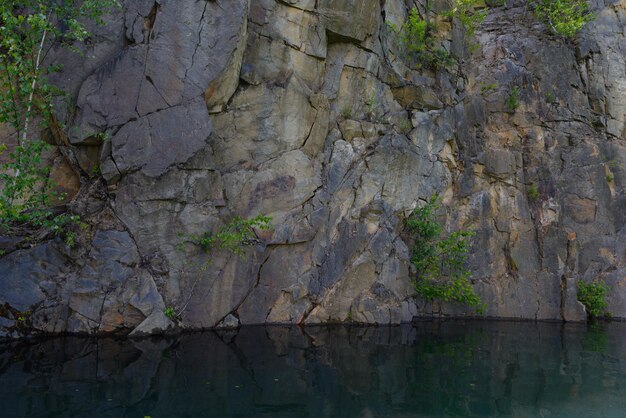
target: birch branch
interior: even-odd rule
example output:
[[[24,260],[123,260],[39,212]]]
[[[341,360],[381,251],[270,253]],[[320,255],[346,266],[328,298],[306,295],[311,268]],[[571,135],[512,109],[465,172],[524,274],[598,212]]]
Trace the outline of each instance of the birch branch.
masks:
[[[42,36],[37,53],[35,64],[33,79],[31,85],[31,90],[29,94],[28,105],[25,118],[24,129],[22,133],[22,138],[19,145],[22,146],[26,141],[27,137],[27,133],[29,126],[30,113],[32,109],[32,105],[34,97],[34,93],[36,86],[38,77],[38,73],[41,61],[41,55],[47,35],[47,29],[43,31]]]

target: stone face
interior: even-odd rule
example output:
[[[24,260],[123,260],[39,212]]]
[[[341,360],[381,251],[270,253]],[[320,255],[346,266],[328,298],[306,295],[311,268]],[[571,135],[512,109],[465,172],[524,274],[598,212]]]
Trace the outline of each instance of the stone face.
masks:
[[[69,330],[75,332],[108,332],[136,326],[155,310],[163,310],[165,306],[152,278],[148,272],[138,272],[140,260],[136,245],[127,232],[111,230],[97,232],[91,244],[92,249],[85,259],[83,267],[76,276],[70,278],[75,282],[69,291]]]
[[[336,286],[330,289],[325,300],[311,312],[306,321],[308,323],[340,322],[348,319],[356,297],[369,288],[376,278],[375,271],[375,263],[368,261],[357,265],[348,269],[348,273]]]
[[[2,271],[2,280],[0,280],[0,304],[7,304],[19,311],[27,311],[33,306],[45,300],[47,295],[41,284],[61,277],[70,270],[67,268],[68,256],[60,251],[55,243],[47,243],[33,249],[17,251],[0,258],[0,271]]]
[[[303,244],[279,245],[264,262],[259,272],[259,280],[255,288],[241,305],[238,310],[241,321],[245,324],[266,322],[268,317],[274,318],[274,322],[298,322],[302,315],[301,311],[307,303],[307,289],[310,279],[309,272],[312,268],[312,252],[310,246]]]
[[[138,337],[157,334],[162,334],[174,327],[173,322],[161,311],[155,311],[147,318],[136,327],[129,335],[131,337]]]
[[[153,113],[135,122],[131,122],[123,126],[111,140],[112,148],[111,157],[117,170],[115,174],[125,174],[140,171],[149,176],[154,177],[164,174],[172,165],[185,162],[205,146],[205,142],[211,133],[211,123],[207,113],[205,103],[200,100],[196,100],[183,106],[177,106]],[[111,175],[103,172],[107,180],[112,181]]]
[[[367,37],[376,33],[377,29],[378,16],[380,15],[379,2],[372,0],[321,0],[318,5],[318,9],[325,21],[327,30],[337,35],[353,39],[359,41],[363,41]]]
[[[626,303],[626,268],[620,268],[612,272],[607,273],[602,277],[611,290],[608,294],[607,299],[608,306],[607,309],[614,317],[623,318],[626,314],[624,307]]]
[[[587,316],[584,305],[576,299],[577,290],[576,289],[576,280],[572,278],[567,278],[565,282],[565,287],[566,287],[564,296],[565,300],[563,304],[562,319],[566,321],[571,321],[578,322],[585,321]]]
[[[238,319],[233,315],[229,313],[216,327],[216,328],[221,329],[235,329],[239,327],[240,323]]]
[[[507,177],[514,174],[516,170],[516,158],[509,150],[496,150],[488,150],[485,154],[485,172],[494,176],[498,176]]]
[[[84,82],[78,98],[78,125],[74,142],[110,126],[121,126],[132,120],[172,107],[183,105],[204,95],[211,106],[223,103],[233,91],[233,78],[239,71],[246,30],[247,0],[236,0],[226,11],[217,2],[204,2],[180,3],[172,0],[149,4],[154,8],[132,5],[126,18],[132,20],[133,32],[130,36],[134,42],[122,51],[118,56],[107,63]],[[136,15],[145,14],[144,33],[138,33],[141,17]],[[97,93],[103,89],[109,92],[104,95]]]
[[[403,107],[408,108],[425,109],[430,110],[437,109],[441,109],[443,105],[436,91],[432,88],[425,86],[418,86],[410,85],[393,89],[393,93],[395,98]]]
[[[626,264],[626,97],[623,1],[594,2],[597,19],[582,30],[574,44],[555,38],[517,3],[493,9],[468,44],[458,22],[439,19],[437,45],[457,55],[459,65],[436,71],[412,69],[393,40],[387,24],[401,26],[408,14],[406,2],[399,0],[247,0],[219,1],[129,0],[97,29],[83,60],[60,50],[51,52],[51,62],[66,64],[51,81],[69,92],[76,109],[55,102],[60,121],[64,122],[78,167],[70,167],[58,152],[49,154],[55,179],[68,194],[67,203],[91,225],[71,250],[58,239],[30,247],[27,237],[0,237],[0,335],[18,335],[15,316],[27,311],[33,331],[98,333],[135,331],[133,335],[166,331],[175,325],[162,313],[168,306],[181,313],[176,325],[183,328],[234,327],[244,324],[348,322],[390,324],[409,321],[418,316],[473,316],[474,311],[453,303],[424,302],[411,287],[410,250],[401,220],[435,193],[443,197],[445,230],[472,229],[475,233],[468,263],[474,288],[487,303],[487,317],[584,321],[585,314],[576,298],[577,280],[604,280],[610,288],[607,298],[612,316],[626,319],[624,268]],[[237,216],[244,217],[271,215],[273,230],[259,232],[239,256],[220,249],[204,251],[188,237],[216,233]],[[520,105],[510,110],[506,102],[517,87]],[[15,134],[1,127],[0,137],[14,147]],[[441,15],[446,5],[437,2],[430,13]]]

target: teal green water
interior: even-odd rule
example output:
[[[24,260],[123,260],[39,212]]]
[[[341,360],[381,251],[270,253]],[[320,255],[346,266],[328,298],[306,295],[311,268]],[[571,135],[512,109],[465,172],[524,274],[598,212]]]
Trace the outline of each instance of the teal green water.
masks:
[[[421,322],[411,326],[383,327],[245,327],[237,332],[209,332],[189,334],[169,339],[149,339],[134,341],[126,339],[64,337],[34,342],[0,343],[0,416],[7,417],[409,417],[473,416],[550,417],[626,417],[626,323],[603,323],[590,327],[578,324],[476,321],[450,321],[446,322]]]

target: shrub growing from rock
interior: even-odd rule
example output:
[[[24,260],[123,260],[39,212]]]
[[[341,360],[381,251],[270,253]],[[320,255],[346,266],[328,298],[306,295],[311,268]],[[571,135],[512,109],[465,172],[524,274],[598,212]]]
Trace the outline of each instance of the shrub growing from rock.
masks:
[[[469,238],[475,234],[470,231],[456,231],[445,236],[443,225],[437,221],[437,214],[441,206],[438,196],[433,196],[426,204],[415,209],[405,223],[409,237],[411,253],[411,262],[415,268],[416,272],[413,282],[417,294],[428,300],[454,301],[472,307],[478,314],[483,314],[486,308],[480,297],[475,293],[470,282],[471,273],[466,267],[466,262],[470,247]]]
[[[607,304],[605,297],[609,289],[605,282],[601,281],[595,281],[590,283],[586,283],[582,281],[578,281],[578,300],[585,306],[588,316],[592,318],[607,316],[610,316],[606,310]]]
[[[202,234],[181,234],[181,236],[186,238],[186,241],[197,245],[206,252],[216,248],[225,250],[239,256],[244,256],[246,248],[252,245],[256,242],[256,237],[255,228],[266,230],[271,228],[271,217],[259,215],[253,218],[245,219],[240,217],[236,217],[230,222],[214,234],[209,231]]]
[[[584,0],[539,0],[534,3],[534,10],[536,15],[555,33],[564,37],[575,37],[585,24],[591,21],[595,18],[594,14],[590,12],[588,3]]]

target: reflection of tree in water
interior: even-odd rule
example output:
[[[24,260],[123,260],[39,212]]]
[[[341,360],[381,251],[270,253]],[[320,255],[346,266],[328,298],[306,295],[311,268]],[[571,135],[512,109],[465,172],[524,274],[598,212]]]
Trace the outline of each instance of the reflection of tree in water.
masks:
[[[476,392],[484,393],[488,388],[483,387],[485,382],[480,380],[481,370],[477,369],[476,363],[480,358],[482,348],[485,344],[486,336],[481,330],[460,335],[443,336],[434,333],[419,340],[416,345],[416,356],[413,369],[415,390],[429,395],[424,397],[421,411],[428,414],[442,414],[453,416],[471,416],[492,412],[492,406],[481,405]]]
[[[131,340],[63,338],[32,344],[0,344],[0,403],[17,398],[21,404],[11,403],[3,412],[3,416],[262,416],[280,417],[371,416],[538,416],[559,411],[560,416],[580,416],[626,409],[626,349],[626,324],[605,324],[587,329],[584,325],[572,325],[532,323],[491,323],[487,321],[457,321],[394,327],[251,327],[232,332],[186,334],[172,339]]]
[[[431,329],[430,324],[422,327],[339,328],[331,331],[323,328],[305,330],[312,337],[313,345],[307,352],[311,362],[307,368],[313,373],[314,384],[322,390],[329,386],[329,380],[335,382],[330,395],[333,407],[353,411],[367,405],[367,411],[375,416],[397,416],[402,414],[475,416],[489,410],[495,410],[493,406],[486,408],[480,404],[481,390],[480,383],[476,378],[476,361],[481,357],[487,336],[482,330],[469,330],[463,327],[456,329]]]
[[[587,331],[583,338],[582,342],[583,350],[588,351],[603,353],[607,351],[608,345],[608,337],[606,331],[605,324],[600,321],[592,321],[588,324]]]

